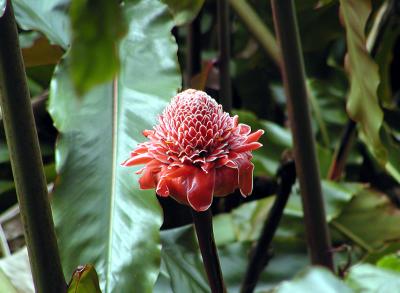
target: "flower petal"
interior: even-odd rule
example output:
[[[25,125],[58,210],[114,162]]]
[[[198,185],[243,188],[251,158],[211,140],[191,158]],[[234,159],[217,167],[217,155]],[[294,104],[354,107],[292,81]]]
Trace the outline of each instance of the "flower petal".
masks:
[[[142,174],[141,178],[139,180],[140,188],[143,189],[151,189],[156,187],[157,183],[158,174],[163,168],[162,164],[156,160],[152,160],[152,161],[148,163],[145,167],[140,170]]]
[[[240,124],[238,125],[239,127],[241,136],[242,135],[248,135],[251,131],[251,127],[249,125],[245,124]]]
[[[188,165],[184,165],[184,166],[177,167],[172,169],[172,168],[167,171],[163,174],[162,173],[162,177],[167,177],[173,179],[171,178],[176,178],[184,176],[190,176],[194,172],[196,168],[193,166]]]
[[[239,170],[239,186],[241,194],[245,197],[251,194],[252,193],[253,185],[253,175],[254,165],[249,161],[244,161]]]
[[[259,138],[264,134],[264,130],[257,130],[256,132],[252,133],[246,138],[245,142],[246,144],[249,143],[258,141]]]
[[[261,143],[257,142],[250,142],[252,143],[245,144],[238,147],[232,150],[239,153],[242,152],[252,151],[261,147],[262,145]]]
[[[233,192],[239,185],[239,175],[238,169],[235,169],[227,167],[223,167],[216,169],[215,182],[214,191],[214,195],[219,196],[224,196],[229,194]]]
[[[199,211],[204,211],[208,209],[211,205],[214,191],[215,175],[215,169],[214,169],[207,173],[200,169],[196,168],[195,175],[189,180],[191,180],[187,194],[187,199],[190,205],[194,210]]]
[[[161,196],[162,197],[166,197],[171,194],[170,193],[169,189],[168,184],[169,179],[161,177],[159,181],[158,182],[156,190],[157,195]]]
[[[143,154],[137,155],[130,158],[121,164],[123,166],[130,166],[142,164],[145,164],[153,160],[153,157],[148,154],[149,153],[145,153]]]

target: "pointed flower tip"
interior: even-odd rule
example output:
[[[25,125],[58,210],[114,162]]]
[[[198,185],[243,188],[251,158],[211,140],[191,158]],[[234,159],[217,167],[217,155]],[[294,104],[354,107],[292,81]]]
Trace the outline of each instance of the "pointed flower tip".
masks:
[[[175,96],[159,117],[158,124],[151,130],[144,130],[143,135],[149,140],[139,145],[131,154],[130,158],[121,164],[122,166],[145,165],[141,179],[145,176],[145,183],[141,187],[148,189],[156,187],[157,193],[161,196],[171,196],[180,202],[189,205],[197,211],[205,211],[211,206],[213,195],[224,196],[239,188],[244,196],[250,195],[252,188],[253,165],[250,161],[252,151],[263,146],[257,141],[264,134],[264,130],[258,130],[252,133],[250,127],[245,124],[239,124],[239,117],[230,115],[222,110],[222,106],[204,92],[192,89],[188,89]]]

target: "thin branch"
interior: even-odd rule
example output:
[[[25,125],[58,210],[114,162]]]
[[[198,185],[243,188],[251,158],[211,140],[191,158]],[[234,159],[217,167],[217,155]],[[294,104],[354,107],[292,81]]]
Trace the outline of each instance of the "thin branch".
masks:
[[[294,161],[290,161],[281,166],[278,172],[279,185],[275,201],[264,224],[260,237],[255,248],[251,253],[250,261],[249,261],[244,280],[242,284],[241,293],[252,293],[262,272],[267,265],[271,257],[270,250],[271,243],[277,229],[290,194],[291,190],[296,178],[296,174]]]
[[[208,279],[212,293],[222,293],[226,292],[221,269],[220,266],[217,250],[214,239],[212,223],[212,215],[210,209],[203,212],[199,212],[192,210],[193,221],[195,226],[196,234],[198,239],[199,245]]]
[[[66,292],[66,285],[62,270],[47,190],[46,182],[34,120],[18,38],[17,30],[10,0],[8,0],[5,14],[0,19],[0,104],[2,108],[3,119],[6,136],[22,219],[25,230],[25,237],[28,249],[35,287],[37,292]]]
[[[220,72],[219,71],[220,79],[220,102],[226,112],[231,112],[232,108],[232,93],[229,62],[230,62],[230,28],[229,9],[228,0],[217,0],[218,33],[219,52],[219,56],[218,61]]]
[[[298,29],[293,0],[272,0],[272,6],[275,28],[282,54],[282,65],[281,69],[287,98],[288,114],[294,141],[294,154],[296,165],[296,172],[299,179],[303,206],[305,225],[309,249],[312,263],[324,266],[333,271],[333,260],[331,250],[330,237],[325,215],[325,210],[324,206],[314,139],[311,127],[311,121],[306,88],[305,79],[305,72]]]

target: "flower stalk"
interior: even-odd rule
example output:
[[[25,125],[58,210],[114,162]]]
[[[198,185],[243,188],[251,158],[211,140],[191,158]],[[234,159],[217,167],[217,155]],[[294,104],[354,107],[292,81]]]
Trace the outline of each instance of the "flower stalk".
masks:
[[[321,186],[313,135],[311,128],[311,121],[305,81],[305,72],[297,23],[293,0],[271,0],[273,13],[274,23],[278,40],[282,54],[282,61],[281,68],[287,99],[289,119],[294,141],[294,154],[296,165],[296,172],[299,179],[308,244],[312,263],[316,265],[322,265],[334,271],[329,231],[327,226]]]
[[[283,164],[278,171],[278,175],[279,185],[274,203],[270,210],[267,218],[265,222],[259,239],[255,247],[250,254],[250,260],[248,264],[244,280],[242,284],[241,293],[252,293],[262,272],[267,265],[271,257],[270,249],[271,243],[275,234],[283,214],[283,212],[289,198],[291,191],[296,179],[296,174],[294,161],[291,160]]]
[[[212,220],[212,215],[210,209],[203,212],[198,212],[192,209],[193,220],[201,254],[211,290],[212,293],[222,293],[226,292],[218,255],[213,233]]]
[[[28,248],[29,256],[36,292],[53,292],[57,293],[66,291],[66,285],[62,271],[48,195],[46,182],[36,129],[28,90],[23,62],[20,49],[16,24],[10,0],[8,0],[4,15],[0,19],[0,103],[7,142],[9,150],[12,168],[22,219],[24,226],[25,238]]]

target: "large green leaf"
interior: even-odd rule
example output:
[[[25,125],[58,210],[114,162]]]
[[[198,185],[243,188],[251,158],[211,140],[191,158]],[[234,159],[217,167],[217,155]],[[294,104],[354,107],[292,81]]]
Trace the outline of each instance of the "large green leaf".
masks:
[[[170,284],[173,292],[209,292],[209,285],[208,285],[199,251],[197,240],[191,225],[185,227],[162,232],[162,260],[165,265],[170,278]]]
[[[112,80],[119,68],[118,44],[126,32],[126,27],[122,13],[121,7],[118,1],[100,0],[73,0],[71,4],[70,13],[72,29],[71,60],[71,69],[72,79],[76,87],[77,91],[81,94],[86,92],[95,85]]]
[[[67,12],[68,10],[70,0],[52,0],[42,1],[20,0],[12,0],[15,16],[20,27],[26,30],[37,30],[45,34],[52,43],[57,44],[67,49],[69,42],[69,35],[70,25]]]
[[[347,284],[355,290],[355,292],[370,293],[390,293],[399,292],[400,286],[400,273],[395,272],[375,267],[371,265],[367,264],[355,265],[357,266],[352,267],[346,279]]]
[[[0,0],[0,17],[2,17],[5,11],[6,5],[6,0]]]
[[[0,268],[0,292],[14,293],[18,293],[16,289],[14,288],[12,284],[8,278],[3,272]]]
[[[11,255],[4,258],[0,259],[0,270],[3,274],[3,278],[7,278],[9,285],[11,284],[15,291],[7,291],[9,290],[2,291],[2,285],[4,284],[1,280],[2,277],[0,275],[0,292],[9,293],[17,292],[20,293],[34,293],[34,288],[28,255],[27,249],[24,248],[19,251]]]
[[[324,268],[315,267],[307,270],[303,272],[293,280],[284,282],[277,287],[273,292],[280,293],[293,293],[291,292],[302,293],[319,292],[334,293],[338,292],[345,293],[349,293],[354,292],[344,283],[331,272]]]
[[[400,231],[399,227],[400,217],[400,210],[391,203],[387,196],[377,191],[370,189],[364,189],[356,194],[352,200],[342,211],[341,215],[332,221],[332,225],[356,243],[365,249],[369,252],[381,249],[387,243],[400,240]]]
[[[366,48],[366,40],[364,32],[366,23],[371,11],[371,5],[370,0],[341,0],[341,13],[346,29],[346,34],[348,53],[348,69],[350,73],[350,81],[351,85],[347,103],[347,109],[349,116],[360,124],[364,136],[369,147],[380,162],[384,163],[386,159],[386,152],[380,140],[379,131],[381,127],[383,119],[383,114],[378,101],[377,93],[379,82],[379,78],[378,67],[369,54]]]
[[[129,24],[128,34],[121,43],[120,54],[122,61],[120,74],[117,82],[98,86],[82,97],[77,97],[68,74],[67,61],[59,66],[52,81],[49,109],[60,134],[56,149],[56,165],[60,175],[56,186],[53,200],[54,218],[57,230],[63,267],[66,275],[70,276],[77,265],[84,263],[93,263],[99,275],[103,292],[150,292],[159,272],[160,252],[159,228],[162,220],[160,207],[153,191],[140,191],[137,184],[138,176],[134,174],[135,169],[121,167],[120,163],[128,157],[130,152],[139,142],[144,140],[140,132],[153,126],[156,117],[181,85],[181,80],[177,63],[177,46],[170,33],[173,23],[165,5],[156,0],[144,0],[124,4],[125,16]]]

